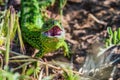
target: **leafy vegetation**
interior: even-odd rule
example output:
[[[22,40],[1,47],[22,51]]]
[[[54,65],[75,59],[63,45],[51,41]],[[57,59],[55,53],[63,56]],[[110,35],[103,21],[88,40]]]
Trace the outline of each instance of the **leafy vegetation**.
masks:
[[[19,16],[16,12],[12,6],[8,7],[10,8],[3,10],[5,11],[0,11],[0,80],[51,80],[53,79],[58,75],[54,74],[50,74],[53,73],[52,70],[54,70],[59,71],[60,77],[61,75],[64,80],[80,80],[81,78],[80,73],[76,71],[67,66],[66,68],[66,63],[64,68],[63,66],[61,65],[65,63],[61,63],[60,64],[56,66],[57,65],[46,62],[42,59],[34,58],[30,56],[25,55],[25,49],[21,33],[19,21]],[[106,46],[108,47],[112,45],[118,45],[120,42],[120,28],[114,31],[109,27],[107,29],[109,37],[109,38],[106,39]],[[39,1],[40,10],[41,8],[44,14],[47,8],[47,7],[52,6],[56,3],[56,0],[39,0]],[[63,12],[63,8],[65,5],[67,1],[68,0],[58,0],[59,5],[58,10],[61,17],[62,19]],[[11,47],[13,42],[17,45],[19,45],[21,51],[20,52],[22,53],[20,53],[13,51],[12,51]],[[0,5],[8,6],[2,1],[4,0],[0,0]],[[43,16],[47,17],[47,14],[43,15]],[[10,64],[14,64],[11,66]],[[15,66],[13,66],[13,65],[17,65]],[[51,71],[51,73],[49,72]]]
[[[119,44],[120,42],[120,28],[116,29],[118,30],[113,31],[111,27],[108,27],[107,30],[109,38],[107,39],[106,40],[106,46],[115,45]]]
[[[17,53],[11,50],[12,43],[15,42],[15,44],[20,45],[21,52],[24,53],[25,53],[24,50],[25,52],[24,44],[23,44],[21,32],[19,24],[19,19],[18,15],[12,6],[10,6],[9,9],[5,9],[4,11],[1,11],[1,15],[0,20],[1,20],[0,27],[0,54],[4,56],[1,56],[0,79],[3,80],[32,80],[36,79],[41,80],[41,79],[45,80],[49,80],[53,78],[54,78],[54,76],[50,77],[52,76],[47,76],[45,77],[43,79],[43,74],[42,75],[43,71],[43,65],[48,65],[47,63],[43,62],[38,59],[35,59],[31,57],[23,55],[24,54],[18,53]],[[45,0],[41,1],[40,0],[39,6],[40,4],[40,7],[43,11],[49,6],[54,4],[55,2],[55,0],[48,0],[44,1]],[[62,17],[62,9],[65,4],[66,0],[62,0],[58,1],[60,2],[60,13]],[[72,78],[73,74],[74,76],[73,72],[69,72],[72,74],[66,74],[67,77],[68,75],[69,80],[73,80],[73,78],[76,78],[74,77]],[[18,66],[14,68],[9,68],[10,66],[8,65],[13,63],[16,63]],[[16,70],[23,70],[21,71],[16,73]],[[0,4],[3,4],[2,0],[1,2],[0,0]],[[2,60],[5,60],[5,64],[4,66],[4,61]],[[66,80],[68,78],[64,76]],[[18,35],[17,39],[16,37]],[[51,66],[50,63],[49,66]],[[53,68],[55,67],[53,66],[52,66]],[[10,55],[15,55],[13,56]],[[17,33],[17,35],[15,34]],[[18,63],[20,64],[17,64]]]

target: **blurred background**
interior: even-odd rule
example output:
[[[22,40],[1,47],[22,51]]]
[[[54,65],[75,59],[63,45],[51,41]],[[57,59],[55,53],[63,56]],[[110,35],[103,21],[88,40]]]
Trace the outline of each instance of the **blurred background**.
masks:
[[[120,27],[120,0],[67,0],[67,2],[64,8],[63,9],[62,25],[64,26],[66,33],[65,37],[67,42],[70,47],[72,55],[72,61],[75,69],[77,70],[81,69],[80,68],[84,63],[86,56],[90,54],[94,55],[98,54],[100,48],[106,47],[105,46],[105,40],[108,36],[107,31],[107,27],[111,27],[114,31],[115,30],[119,27]],[[57,4],[56,2],[55,6],[49,7],[47,11],[50,15],[48,16],[58,19],[60,16],[56,10],[57,10]],[[19,12],[20,8],[20,0],[8,0],[8,6],[13,5],[14,9],[15,7],[16,12]],[[7,4],[3,3],[7,0],[0,0],[0,11],[4,10],[6,8],[5,5]],[[119,67],[115,76],[114,80],[120,79],[120,69]],[[60,57],[61,60],[66,61],[65,59]],[[50,58],[50,59],[51,60],[53,57]],[[57,55],[60,56],[60,54]],[[101,78],[100,80],[102,80]]]

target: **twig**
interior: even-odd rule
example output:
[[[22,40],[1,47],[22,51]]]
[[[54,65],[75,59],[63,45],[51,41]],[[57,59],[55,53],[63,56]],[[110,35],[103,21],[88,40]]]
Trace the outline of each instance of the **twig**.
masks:
[[[43,72],[44,69],[41,69],[39,76],[39,79],[37,80],[42,80]]]
[[[49,73],[48,66],[47,65],[45,66],[46,70],[46,76],[50,75],[49,74],[48,71]],[[46,59],[45,58],[45,62],[48,63]]]
[[[17,70],[23,67],[24,66],[31,64],[33,62],[27,62],[29,63],[25,63],[21,65],[16,68],[13,69],[13,71]]]
[[[96,18],[93,14],[89,13],[88,16],[89,16],[98,23],[103,25],[107,25],[107,22],[101,21]]]
[[[85,75],[84,74],[76,71],[66,69],[60,66],[58,67],[52,65],[47,62],[43,62],[39,60],[41,59],[36,59],[32,57],[18,53],[14,52],[15,51],[10,51],[10,53],[21,56],[26,56],[28,59],[26,60],[20,60],[17,62],[24,62],[29,61],[27,62],[34,61],[32,62],[37,61],[41,62],[39,63],[41,64],[52,68],[57,70],[61,70],[67,72],[72,72],[81,76]],[[102,68],[94,70],[98,72],[99,69],[99,71],[112,66],[113,63],[109,63],[109,64],[102,66]],[[0,47],[1,52],[2,51],[5,51],[6,49],[2,47]],[[21,64],[21,67],[15,68],[15,70],[18,69],[24,66],[25,65],[27,64],[23,64],[22,66]],[[16,61],[18,60],[10,60],[10,62]],[[24,57],[20,57],[22,58]],[[89,75],[88,77],[90,77]],[[18,58],[19,58],[19,57],[18,56]],[[29,64],[29,63],[28,62],[28,64]]]
[[[70,72],[70,71],[76,74],[78,74],[82,76],[83,74],[80,73],[76,71],[66,69],[62,70],[64,69],[61,67],[57,67],[45,62],[40,61],[40,59],[36,59],[32,57],[25,55],[23,55],[19,53],[12,51],[9,52],[12,54],[19,55],[20,56],[24,56],[28,57],[28,58],[33,60],[34,62],[34,60],[37,61],[39,60],[40,63],[44,65],[48,65],[46,66],[53,68],[57,70],[61,70]],[[2,51],[6,51],[6,49],[2,47],[0,47],[1,52]],[[29,61],[31,60],[27,60],[25,61]],[[20,60],[19,59],[19,61],[20,61]],[[23,60],[22,59],[22,61],[23,61]]]
[[[78,44],[78,42],[74,40],[72,40],[68,38],[65,39],[72,44]]]
[[[25,59],[27,60],[24,59],[22,60],[11,60],[8,62],[14,62],[12,63],[19,62],[30,62],[28,61],[33,62],[37,61],[38,60],[32,59]]]

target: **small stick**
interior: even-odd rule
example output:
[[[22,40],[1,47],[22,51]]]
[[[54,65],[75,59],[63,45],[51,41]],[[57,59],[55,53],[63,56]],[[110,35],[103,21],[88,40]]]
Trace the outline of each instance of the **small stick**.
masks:
[[[65,39],[72,44],[78,44],[78,42],[74,40],[72,40],[68,38]]]
[[[103,25],[107,25],[107,22],[101,21],[96,18],[93,14],[89,13],[88,16],[89,16],[98,23]]]
[[[46,76],[48,76],[50,74],[48,73],[49,71],[47,64],[45,67],[46,67]],[[45,58],[45,62],[48,63],[46,59]]]
[[[76,74],[79,74],[80,76],[84,75],[76,71],[65,69],[64,69],[61,67],[57,67],[50,64],[49,63],[40,61],[40,59],[35,59],[35,58],[21,54],[13,51],[10,51],[10,53],[21,56],[25,56],[31,59],[38,61],[39,60],[40,63],[44,65],[48,65],[47,66],[57,70],[70,71]],[[5,51],[6,51],[6,49],[2,47],[0,47],[0,50]],[[19,59],[19,61],[20,61],[20,60]]]

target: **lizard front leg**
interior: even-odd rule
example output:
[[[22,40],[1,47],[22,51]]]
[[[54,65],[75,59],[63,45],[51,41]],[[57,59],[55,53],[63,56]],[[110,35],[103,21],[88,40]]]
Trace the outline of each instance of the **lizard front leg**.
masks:
[[[68,46],[66,42],[63,42],[62,47],[63,45],[64,52],[64,56],[70,57],[69,50]]]

